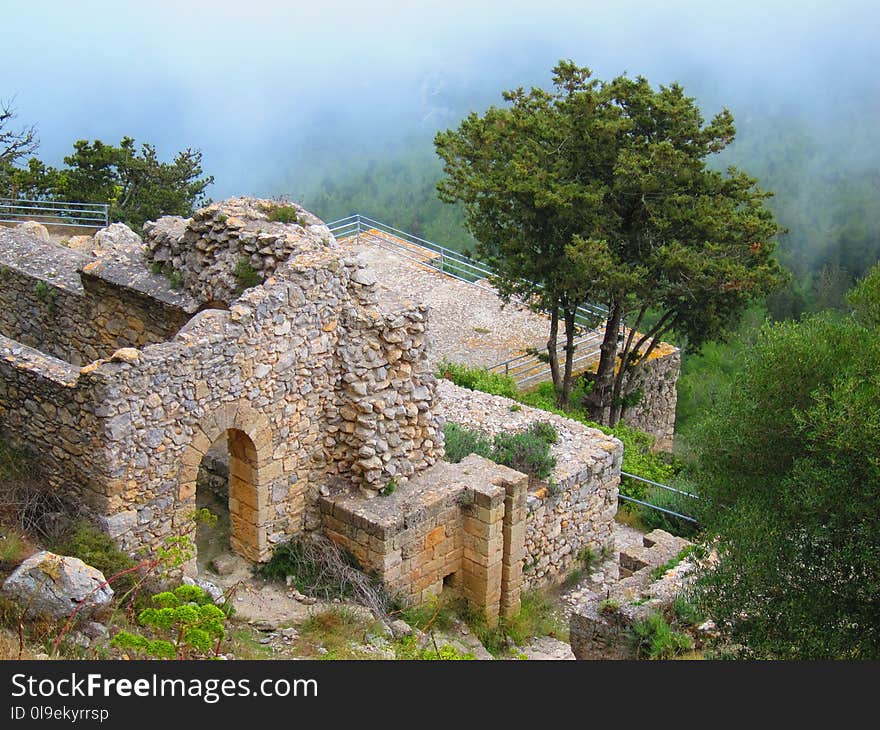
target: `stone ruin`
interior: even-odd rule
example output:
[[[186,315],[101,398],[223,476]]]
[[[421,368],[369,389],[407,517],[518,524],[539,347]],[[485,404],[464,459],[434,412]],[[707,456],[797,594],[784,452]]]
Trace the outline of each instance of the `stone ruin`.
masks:
[[[198,475],[208,452],[226,452],[232,550],[253,561],[268,560],[275,545],[301,534],[320,530],[345,547],[405,603],[418,603],[451,584],[492,620],[518,609],[520,589],[556,582],[574,567],[579,550],[609,543],[616,506],[622,448],[618,440],[556,416],[565,434],[555,494],[529,490],[527,476],[472,455],[457,465],[444,462],[442,423],[447,416],[475,427],[493,411],[513,416],[509,401],[445,385],[442,399],[427,361],[429,311],[421,304],[377,296],[375,277],[362,261],[344,252],[322,221],[297,206],[289,224],[270,221],[275,202],[240,198],[206,206],[189,219],[170,217],[146,224],[144,244],[119,227],[69,248],[26,230],[0,228],[0,420],[6,439],[35,451],[52,486],[87,507],[97,523],[125,549],[155,551],[171,536],[193,533]],[[516,416],[525,423],[549,416],[524,407]]]

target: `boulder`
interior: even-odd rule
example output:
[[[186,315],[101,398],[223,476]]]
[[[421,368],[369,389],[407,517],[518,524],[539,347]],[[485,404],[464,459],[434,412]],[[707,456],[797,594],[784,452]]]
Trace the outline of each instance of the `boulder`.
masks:
[[[114,223],[109,226],[102,229],[95,233],[94,238],[94,245],[96,249],[132,252],[141,252],[143,249],[143,243],[141,237],[123,223]]]
[[[50,241],[52,240],[47,228],[44,225],[34,221],[26,221],[18,224],[17,229],[27,233],[32,236],[45,241]]]
[[[63,556],[46,551],[40,551],[27,559],[6,579],[0,591],[6,597],[20,604],[28,617],[43,617],[57,620],[69,617],[74,610],[85,603],[78,615],[86,617],[96,609],[109,603],[113,595],[113,590],[104,584],[105,576],[98,570],[75,557]]]
[[[575,656],[570,645],[554,638],[547,636],[533,637],[526,645],[522,647],[522,653],[526,655],[530,660],[575,660]]]

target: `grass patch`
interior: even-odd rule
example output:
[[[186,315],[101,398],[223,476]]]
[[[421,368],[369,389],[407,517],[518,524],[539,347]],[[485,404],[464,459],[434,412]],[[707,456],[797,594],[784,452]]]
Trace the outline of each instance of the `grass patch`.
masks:
[[[673,631],[662,615],[658,613],[652,613],[645,620],[637,622],[631,627],[631,635],[639,658],[656,660],[673,658],[693,649],[693,641],[689,635]]]
[[[465,653],[450,645],[444,644],[435,648],[431,642],[426,647],[420,647],[417,638],[413,635],[404,637],[394,644],[395,657],[399,660],[417,660],[422,661],[429,660],[455,661],[460,660],[476,660],[475,656],[470,653]]]
[[[0,573],[5,573],[12,570],[28,556],[32,552],[32,548],[28,540],[15,528],[4,526],[0,526]]]
[[[234,654],[235,658],[241,660],[258,660],[270,658],[273,654],[269,647],[259,642],[259,634],[249,627],[237,627],[229,630],[227,637],[227,643],[226,650]]]
[[[533,637],[548,636],[564,641],[568,640],[568,629],[555,613],[554,606],[548,597],[538,590],[522,593],[520,610],[512,616],[501,619],[496,627],[488,627],[483,616],[471,614],[466,620],[477,637],[490,653],[496,656],[502,655],[508,650],[508,639],[516,645],[521,645]]]
[[[329,659],[356,659],[364,657],[364,652],[355,648],[362,643],[366,634],[377,625],[375,621],[365,619],[360,615],[346,606],[331,608],[312,615],[303,622],[299,628],[298,653],[312,658]],[[326,649],[326,654],[319,652],[319,648]]]
[[[522,593],[520,610],[514,616],[502,618],[496,626],[490,627],[481,613],[475,610],[462,598],[453,594],[444,594],[421,605],[403,610],[400,615],[408,624],[426,633],[433,630],[448,631],[454,628],[457,620],[464,621],[487,650],[495,656],[504,655],[508,650],[509,644],[521,645],[533,637],[547,635],[567,642],[568,634],[567,626],[556,615],[552,601],[542,592],[532,591]],[[436,659],[436,653],[432,646],[429,651],[434,653]],[[408,658],[433,658],[429,657],[403,657]]]

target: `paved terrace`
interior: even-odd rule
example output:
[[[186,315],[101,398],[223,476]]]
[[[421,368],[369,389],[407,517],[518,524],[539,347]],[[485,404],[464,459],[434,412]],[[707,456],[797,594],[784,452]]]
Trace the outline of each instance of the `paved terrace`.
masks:
[[[432,365],[443,358],[475,366],[490,367],[525,353],[530,347],[545,351],[550,319],[514,302],[505,305],[488,284],[477,285],[446,275],[430,264],[440,256],[436,253],[384,232],[373,230],[358,236],[340,237],[339,243],[366,261],[376,274],[381,298],[383,291],[389,299],[405,298],[423,302],[431,307],[430,328],[432,340],[429,356]],[[549,378],[549,368],[543,365],[546,375],[532,381],[531,386]],[[564,340],[564,325],[560,330],[560,339]]]

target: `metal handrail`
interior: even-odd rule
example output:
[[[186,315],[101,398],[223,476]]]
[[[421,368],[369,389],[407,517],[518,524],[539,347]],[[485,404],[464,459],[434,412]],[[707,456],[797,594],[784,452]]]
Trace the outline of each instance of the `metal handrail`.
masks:
[[[621,476],[626,477],[649,484],[653,486],[697,500],[703,499],[698,495],[681,490],[637,475],[621,471]]]
[[[698,525],[699,523],[696,518],[661,507],[623,494],[618,494],[618,499],[632,502],[670,515]]]
[[[109,204],[101,203],[86,203],[59,201],[47,201],[24,199],[0,198],[0,222],[9,223],[16,223],[28,220],[32,220],[48,225],[59,225],[75,227],[101,228],[109,225]]]

